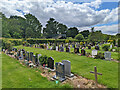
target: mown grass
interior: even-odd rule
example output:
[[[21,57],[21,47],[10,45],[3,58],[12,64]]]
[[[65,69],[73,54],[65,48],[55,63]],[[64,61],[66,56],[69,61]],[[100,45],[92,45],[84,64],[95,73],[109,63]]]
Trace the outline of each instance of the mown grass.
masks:
[[[63,85],[59,85],[61,84],[58,85],[54,82],[56,81],[52,82],[54,81],[48,81],[47,78],[43,77],[40,75],[40,71],[38,72],[35,71],[38,69],[29,68],[22,65],[17,60],[10,57],[2,53],[2,88],[70,88],[71,86],[67,84]]]
[[[54,58],[55,62],[61,62],[63,60],[67,60],[71,61],[71,70],[72,72],[82,76],[89,79],[95,80],[94,78],[94,74],[92,74],[89,72],[94,70],[94,66],[97,66],[98,73],[99,72],[103,74],[102,76],[98,75],[98,83],[106,85],[109,88],[118,88],[118,63],[111,61],[107,61],[99,59],[87,58],[89,57],[81,56],[77,56],[79,55],[63,52],[59,52],[52,50],[48,50],[36,48],[30,47],[16,46],[16,48],[22,48],[20,49],[24,48],[26,51],[37,53],[44,55],[50,56]]]

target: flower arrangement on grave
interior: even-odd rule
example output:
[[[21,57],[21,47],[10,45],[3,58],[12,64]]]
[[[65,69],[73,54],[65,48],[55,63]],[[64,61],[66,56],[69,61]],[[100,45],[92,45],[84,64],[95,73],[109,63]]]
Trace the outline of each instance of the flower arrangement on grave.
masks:
[[[113,43],[113,40],[108,40],[108,43]]]
[[[83,44],[83,42],[80,42],[81,47]]]

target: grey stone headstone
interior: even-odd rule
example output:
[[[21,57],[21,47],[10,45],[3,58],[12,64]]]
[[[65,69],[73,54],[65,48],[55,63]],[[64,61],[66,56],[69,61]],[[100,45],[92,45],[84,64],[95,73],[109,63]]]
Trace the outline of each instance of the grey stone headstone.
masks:
[[[64,47],[62,46],[60,46],[60,52],[64,52]]]
[[[104,53],[104,56],[106,60],[111,60],[111,52],[108,51]]]
[[[27,52],[27,61],[29,61],[30,57],[29,56],[29,52]]]
[[[97,55],[97,50],[92,50],[92,56],[93,56]]]
[[[70,77],[74,76],[71,72],[71,62],[67,60],[62,60],[63,65],[64,63],[65,75]]]
[[[56,70],[56,74],[53,78],[61,80],[59,81],[64,81],[65,79],[65,73],[64,68],[64,64],[60,62],[59,63],[57,62],[55,64]]]
[[[21,51],[21,60],[23,60],[23,51]]]
[[[36,64],[36,57],[37,56],[33,55],[33,61],[32,61],[35,66]]]
[[[38,54],[38,62],[40,65],[39,58],[43,55],[39,54]]]
[[[30,61],[32,61],[33,53],[34,52],[30,52]]]

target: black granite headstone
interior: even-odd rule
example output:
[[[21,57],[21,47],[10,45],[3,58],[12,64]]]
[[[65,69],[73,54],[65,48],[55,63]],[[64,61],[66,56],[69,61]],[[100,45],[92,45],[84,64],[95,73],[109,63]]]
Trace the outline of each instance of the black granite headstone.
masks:
[[[48,60],[48,66],[47,67],[51,69],[54,69],[54,59],[51,57],[49,57]]]

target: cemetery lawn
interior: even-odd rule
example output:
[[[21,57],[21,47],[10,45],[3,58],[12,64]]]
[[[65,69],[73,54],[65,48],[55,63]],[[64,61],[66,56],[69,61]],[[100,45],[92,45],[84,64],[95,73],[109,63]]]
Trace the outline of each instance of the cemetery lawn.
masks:
[[[6,55],[3,52],[2,55],[2,88],[68,88],[72,87],[67,84],[65,85],[56,85],[55,82],[49,81],[48,82],[47,78],[43,77],[40,75],[40,71],[39,71],[36,69],[26,67],[19,63],[19,61]],[[0,55],[1,57],[1,53]],[[36,72],[37,71],[39,72]]]
[[[98,72],[104,74],[101,76],[102,75],[98,75],[98,83],[102,84],[108,87],[109,88],[118,88],[118,63],[117,63],[113,61],[106,61],[99,59],[95,59],[84,56],[80,56],[73,54],[65,52],[58,52],[54,50],[48,50],[36,48],[31,47],[15,46],[16,48],[21,49],[19,48],[23,49],[23,47],[26,51],[37,53],[44,55],[50,56],[54,58],[55,62],[62,62],[62,60],[67,60],[71,61],[71,69],[72,73],[77,74],[89,79],[95,80],[94,78],[94,74],[91,74],[90,71],[94,71],[94,66],[97,66],[97,70]]]

